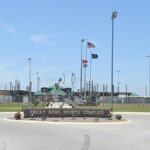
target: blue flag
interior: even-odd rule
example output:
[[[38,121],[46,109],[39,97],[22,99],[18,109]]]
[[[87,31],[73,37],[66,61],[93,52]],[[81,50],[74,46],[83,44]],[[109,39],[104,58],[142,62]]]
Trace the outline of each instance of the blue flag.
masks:
[[[92,54],[92,58],[95,59],[99,58],[98,57],[98,55],[96,54]]]

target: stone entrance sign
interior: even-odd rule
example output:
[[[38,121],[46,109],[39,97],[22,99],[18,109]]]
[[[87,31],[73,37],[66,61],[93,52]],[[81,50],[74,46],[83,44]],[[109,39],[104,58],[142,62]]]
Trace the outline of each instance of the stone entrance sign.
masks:
[[[95,117],[106,118],[110,117],[110,109],[82,109],[72,108],[74,109],[66,108],[49,108],[41,109],[35,108],[33,109],[24,109],[24,118],[37,117],[44,117],[42,116],[47,117]]]

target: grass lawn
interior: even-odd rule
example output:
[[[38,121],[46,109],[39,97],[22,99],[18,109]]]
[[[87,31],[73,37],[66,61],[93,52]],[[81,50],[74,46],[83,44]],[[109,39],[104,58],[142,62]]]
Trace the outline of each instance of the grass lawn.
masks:
[[[127,112],[150,112],[150,104],[142,104],[144,105],[140,104],[140,105],[135,104],[137,105],[133,104],[124,104],[118,105],[120,104],[116,105],[115,103],[114,108],[113,110],[116,111],[124,112],[122,111]]]
[[[113,107],[113,111],[126,112],[150,112],[150,104],[114,104]],[[22,108],[33,107],[33,104],[27,104],[15,103],[12,103],[8,104],[0,104],[0,112],[15,112],[22,111]],[[101,105],[103,104],[96,106],[81,106],[81,108],[111,108],[111,106],[112,105],[108,104]],[[44,108],[43,104],[41,105],[42,104],[38,105],[38,108]]]
[[[8,103],[6,104],[0,104],[0,112],[20,112],[25,108],[29,108],[30,107],[31,108],[32,107],[33,109],[34,105],[30,103],[25,104],[19,103]],[[36,108],[45,108],[45,106],[43,102],[40,102]]]
[[[9,103],[7,104],[0,104],[0,112],[13,112],[22,111],[22,104],[16,103]]]
[[[5,108],[0,108],[0,112],[21,112],[22,110],[22,108],[15,108],[3,107]]]
[[[113,107],[113,111],[120,112],[150,112],[150,104],[114,104]],[[88,108],[109,108],[110,110],[111,106],[110,104],[103,104],[105,105],[91,106],[86,106],[87,109]],[[85,106],[83,106],[84,107],[85,109]]]

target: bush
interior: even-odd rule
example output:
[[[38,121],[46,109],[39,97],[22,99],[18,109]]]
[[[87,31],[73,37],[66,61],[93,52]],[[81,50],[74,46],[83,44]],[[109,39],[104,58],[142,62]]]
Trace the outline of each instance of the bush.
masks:
[[[27,108],[34,108],[34,104],[32,103],[26,103],[22,105],[22,108],[23,110]]]
[[[46,102],[44,101],[40,101],[38,105],[37,106],[37,107],[44,108],[46,107]]]
[[[21,118],[21,114],[22,113],[18,112],[17,113],[16,112],[14,116],[16,120],[22,119]]]
[[[34,106],[35,108],[39,103],[39,101],[35,100],[37,101],[33,101],[32,103]]]
[[[112,118],[112,114],[110,112],[107,116],[107,118]]]
[[[115,115],[115,117],[117,120],[121,120],[122,118],[123,117],[119,114]]]

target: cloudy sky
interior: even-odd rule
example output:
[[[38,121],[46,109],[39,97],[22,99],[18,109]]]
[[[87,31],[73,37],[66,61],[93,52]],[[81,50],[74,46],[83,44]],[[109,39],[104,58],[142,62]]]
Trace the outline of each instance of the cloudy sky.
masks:
[[[70,77],[73,71],[76,75],[77,81],[76,86],[78,89],[80,74],[80,55],[81,39],[83,38],[96,43],[96,48],[92,49],[93,53],[98,54],[99,58],[92,61],[92,79],[100,84],[107,84],[110,86],[111,58],[111,14],[114,10],[118,11],[118,16],[115,20],[114,51],[114,83],[117,87],[117,75],[116,71],[120,69],[120,87],[122,91],[125,91],[125,85],[127,84],[130,91],[145,95],[145,85],[148,84],[148,60],[145,56],[150,54],[150,22],[149,18],[150,10],[150,4],[149,0],[91,0],[32,0],[28,1],[10,0],[0,1],[0,50],[1,54],[0,61],[0,89],[4,88],[6,83],[7,89],[11,80],[13,83],[16,78],[21,82],[21,86],[25,88],[28,84],[29,68],[29,63],[28,58],[31,58],[32,62],[32,73],[33,89],[36,89],[36,83],[37,73],[38,71],[43,85],[53,84],[57,78],[61,77],[63,73],[66,75],[66,87],[71,85]],[[87,80],[89,80],[89,65],[87,71]],[[83,48],[85,54],[86,43],[84,43]],[[88,60],[90,55],[90,50],[88,50]]]

